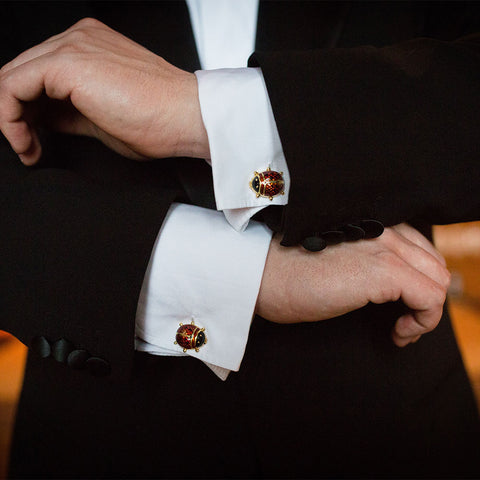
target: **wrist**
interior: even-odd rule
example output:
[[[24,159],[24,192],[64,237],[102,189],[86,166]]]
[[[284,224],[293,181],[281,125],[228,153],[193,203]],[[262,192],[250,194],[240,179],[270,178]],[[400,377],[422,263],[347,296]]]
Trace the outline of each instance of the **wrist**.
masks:
[[[279,235],[274,235],[271,240],[266,258],[265,265],[255,307],[255,314],[260,316],[268,320],[273,319],[272,314],[278,303],[277,295],[282,296],[282,291],[281,276],[278,275],[278,268],[283,259],[280,251],[281,247],[279,241]]]
[[[198,84],[195,74],[184,72],[185,75],[181,83],[179,94],[182,100],[179,107],[179,115],[181,115],[181,125],[179,129],[175,151],[175,156],[180,157],[189,157],[210,159],[210,152],[207,132],[204,125],[201,113],[198,90]]]

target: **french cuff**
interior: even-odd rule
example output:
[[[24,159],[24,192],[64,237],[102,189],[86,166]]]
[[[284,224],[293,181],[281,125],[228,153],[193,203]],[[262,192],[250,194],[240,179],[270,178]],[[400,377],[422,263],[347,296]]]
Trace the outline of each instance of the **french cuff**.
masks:
[[[257,68],[238,68],[236,69],[202,70],[195,72],[198,81],[199,97],[202,116],[209,140],[216,205],[218,210],[223,210],[229,222],[238,232],[245,228],[249,220],[257,211],[270,205],[287,205],[290,177],[261,69]],[[256,195],[250,184],[257,172],[264,172],[269,168],[276,172],[282,172],[284,184],[283,193],[271,198]]]
[[[252,221],[244,233],[237,232],[228,225],[222,213],[190,205],[172,204],[155,243],[140,294],[136,318],[137,349],[160,355],[189,355],[206,363],[220,378],[225,379],[229,370],[238,371],[243,357],[253,316],[272,233],[265,225]],[[203,328],[206,341],[197,348],[185,348],[176,336],[181,324],[190,326],[193,321],[195,327]]]

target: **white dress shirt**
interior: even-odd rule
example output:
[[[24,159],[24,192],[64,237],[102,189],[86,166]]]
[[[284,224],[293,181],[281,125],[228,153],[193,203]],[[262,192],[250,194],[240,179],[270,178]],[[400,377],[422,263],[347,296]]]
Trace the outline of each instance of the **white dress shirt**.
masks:
[[[136,349],[159,355],[191,355],[205,362],[220,378],[225,380],[230,370],[238,370],[244,353],[272,233],[266,226],[249,220],[259,210],[271,204],[286,204],[288,200],[289,175],[263,78],[260,69],[244,68],[254,46],[258,0],[243,0],[239,3],[228,0],[187,0],[197,48],[203,70],[197,73],[201,111],[209,139],[216,204],[221,213],[189,205],[175,204],[170,208],[157,238],[147,270],[139,299],[136,321]],[[287,194],[272,199],[258,198],[248,186],[254,172],[268,168],[283,172]],[[179,324],[192,322],[204,328],[208,342],[197,351],[188,349],[186,353],[173,341]],[[205,70],[224,66],[229,69]]]

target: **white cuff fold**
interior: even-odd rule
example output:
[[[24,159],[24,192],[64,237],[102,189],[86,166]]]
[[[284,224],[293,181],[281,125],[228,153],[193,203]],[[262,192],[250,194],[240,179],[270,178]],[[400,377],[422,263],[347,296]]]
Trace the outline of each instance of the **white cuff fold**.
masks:
[[[259,68],[237,68],[235,69],[203,70],[195,72],[198,82],[200,104],[202,115],[209,141],[216,203],[217,209],[225,212],[227,219],[236,230],[241,231],[248,223],[249,218],[260,209],[270,205],[287,205],[290,178],[262,73]],[[256,171],[264,171],[268,167],[283,174],[285,185],[285,194],[270,199],[261,197],[257,198],[249,185]],[[250,207],[256,208],[249,212]]]
[[[244,233],[239,233],[230,227],[222,213],[189,205],[173,204],[170,209],[155,243],[139,298],[136,321],[137,349],[152,353],[168,355],[183,355],[182,347],[174,344],[176,333],[180,323],[190,323],[193,319],[196,325],[205,328],[207,343],[197,351],[187,350],[187,354],[214,366],[213,370],[221,378],[227,378],[223,369],[238,371],[243,357],[259,290],[272,233],[265,225],[252,221]]]

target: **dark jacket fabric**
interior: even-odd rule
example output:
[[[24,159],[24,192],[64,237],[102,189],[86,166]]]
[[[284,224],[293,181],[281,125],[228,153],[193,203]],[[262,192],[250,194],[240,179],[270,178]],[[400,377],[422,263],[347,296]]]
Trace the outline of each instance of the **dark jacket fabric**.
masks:
[[[314,324],[277,325],[255,317],[241,369],[222,383],[206,366],[192,358],[155,357],[133,351],[136,303],[153,244],[171,202],[178,201],[213,207],[210,167],[195,159],[165,159],[140,164],[120,157],[95,140],[43,132],[45,152],[40,166],[28,169],[22,166],[3,138],[0,145],[0,327],[13,333],[30,348],[11,454],[10,475],[15,478],[170,477],[480,477],[480,429],[477,411],[447,313],[436,330],[405,349],[394,347],[389,330],[404,308],[401,304],[369,305],[346,316]],[[347,224],[373,219],[388,225],[409,221],[416,225],[478,219],[480,210],[478,156],[480,149],[480,48],[478,35],[456,40],[480,30],[480,12],[476,3],[261,2],[259,11],[257,51],[249,61],[263,70],[292,181],[289,206],[267,208],[259,217],[284,235],[283,244],[295,245],[308,236],[343,230]],[[183,2],[3,2],[0,20],[0,60],[2,65],[27,48],[63,30],[84,16],[96,17],[180,67],[194,72],[199,66],[186,6]]]

